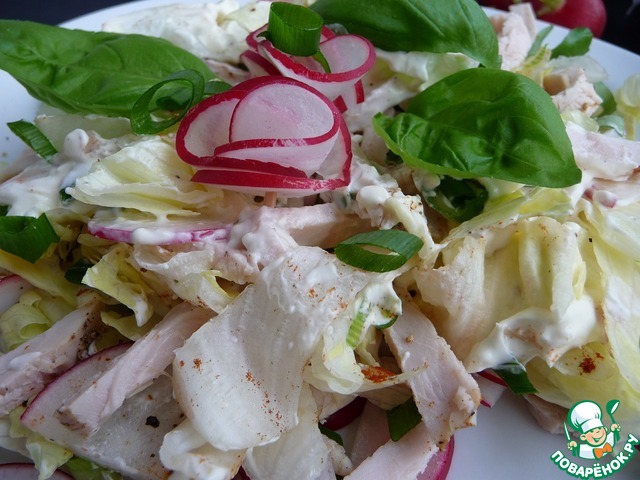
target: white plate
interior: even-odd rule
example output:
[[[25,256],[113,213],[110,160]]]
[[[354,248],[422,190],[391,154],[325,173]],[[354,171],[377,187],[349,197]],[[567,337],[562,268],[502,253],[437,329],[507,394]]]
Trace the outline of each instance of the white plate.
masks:
[[[493,409],[481,407],[478,416],[478,426],[457,432],[455,453],[448,480],[501,480],[505,479],[530,480],[554,479],[569,480],[573,477],[559,470],[549,457],[558,449],[566,454],[566,441],[563,436],[548,434],[539,427],[529,414],[523,401],[506,393]],[[6,126],[7,122],[23,119],[31,120],[37,108],[37,102],[30,98],[24,89],[4,72],[0,71],[0,160],[9,161],[17,156],[23,148],[21,142],[15,139]],[[627,77],[640,71],[640,56],[613,45],[595,39],[590,53],[609,73],[610,78],[607,83],[611,89],[619,88]],[[91,30],[99,30],[103,21],[112,17],[155,6],[171,4],[181,1],[185,3],[201,3],[201,0],[142,0],[98,11],[67,22],[63,26]],[[640,453],[610,478],[617,480],[636,480],[640,478]],[[555,45],[567,31],[557,26],[547,40],[550,45]],[[20,459],[13,453],[0,450],[0,463]],[[640,432],[630,432],[639,437]]]

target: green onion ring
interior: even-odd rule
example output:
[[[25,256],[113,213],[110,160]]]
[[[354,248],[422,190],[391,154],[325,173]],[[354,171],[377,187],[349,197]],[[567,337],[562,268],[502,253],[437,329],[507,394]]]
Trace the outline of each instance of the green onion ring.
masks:
[[[130,116],[132,130],[137,134],[155,134],[167,129],[177,123],[186,113],[189,109],[199,102],[203,98],[205,90],[205,81],[203,77],[200,73],[193,70],[183,70],[170,75],[150,88],[137,100],[132,109]],[[153,119],[151,108],[156,94],[162,87],[172,83],[178,83],[190,86],[190,98],[183,106],[181,110],[173,117],[165,120],[157,121]]]
[[[345,263],[364,270],[381,273],[391,271],[399,268],[421,249],[424,243],[420,238],[410,233],[400,230],[378,230],[380,231],[367,232],[355,235],[337,245],[335,249],[336,256]],[[371,246],[389,250],[391,254],[376,253],[362,246]]]
[[[0,217],[0,249],[23,259],[31,263],[35,263],[46,251],[50,245],[59,241],[59,238],[45,214],[41,214],[39,218],[23,216],[6,216]]]
[[[8,128],[40,157],[46,160],[50,160],[56,155],[57,150],[46,136],[33,124],[24,120],[20,120],[13,122],[7,123]]]

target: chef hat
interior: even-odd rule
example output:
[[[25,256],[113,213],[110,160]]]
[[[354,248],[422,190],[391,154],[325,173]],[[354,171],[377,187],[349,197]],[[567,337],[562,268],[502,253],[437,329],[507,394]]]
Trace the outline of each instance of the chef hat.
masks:
[[[594,428],[603,427],[603,424],[601,420],[602,412],[601,408],[595,403],[591,401],[583,401],[573,406],[569,413],[569,419],[574,429],[582,431],[582,433],[586,433]]]

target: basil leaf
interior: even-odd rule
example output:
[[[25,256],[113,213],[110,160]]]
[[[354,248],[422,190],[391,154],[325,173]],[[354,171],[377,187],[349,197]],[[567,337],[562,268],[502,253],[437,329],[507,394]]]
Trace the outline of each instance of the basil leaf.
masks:
[[[566,37],[562,40],[563,41],[552,50],[551,58],[556,58],[560,56],[567,56],[567,57],[583,55],[589,51],[593,37],[593,35],[590,29],[585,27],[581,27],[570,30]]]
[[[487,190],[479,182],[469,179],[464,179],[460,180],[447,176],[442,177],[439,185],[431,192],[422,192],[428,205],[446,218],[461,223],[474,217],[482,212],[485,204],[489,196]]]
[[[493,368],[494,373],[500,377],[505,382],[512,392],[518,395],[534,394],[538,392],[528,379],[525,368],[518,360],[500,365],[499,367]]]
[[[197,71],[207,80],[216,77],[201,59],[163,39],[141,35],[73,30],[32,22],[9,20],[0,20],[0,69],[5,70],[24,86],[34,98],[70,113],[93,114],[128,117],[133,105],[146,91],[172,73],[188,69]]]
[[[482,68],[464,70],[448,76],[425,90],[413,99],[407,111],[391,118],[379,113],[373,119],[374,128],[393,152],[401,156],[407,164],[438,174],[463,178],[486,177],[545,187],[564,187],[579,183],[582,171],[576,165],[571,144],[558,111],[548,94],[538,84],[524,76],[503,70]]]
[[[318,0],[309,7],[322,16],[325,24],[340,24],[346,28],[349,33],[360,35],[370,40],[376,47],[389,51],[424,51],[436,53],[456,52],[465,54],[487,67],[499,68],[501,62],[499,54],[496,34],[485,13],[475,0]]]

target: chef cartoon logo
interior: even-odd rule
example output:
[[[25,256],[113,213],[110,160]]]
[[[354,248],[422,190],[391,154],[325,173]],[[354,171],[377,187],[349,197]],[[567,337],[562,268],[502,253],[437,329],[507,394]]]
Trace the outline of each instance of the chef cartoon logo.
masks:
[[[616,399],[607,403],[606,409],[612,422],[608,428],[604,425],[602,419],[602,410],[597,403],[586,400],[574,405],[569,411],[567,418],[569,423],[574,431],[579,432],[578,441],[572,439],[568,432],[567,423],[564,424],[569,450],[575,455],[584,459],[599,459],[606,455],[613,453],[613,448],[620,437],[620,425],[614,421],[613,414],[620,403]]]
[[[620,401],[614,399],[607,403],[604,410],[597,403],[590,400],[581,401],[573,405],[568,412],[564,426],[567,448],[571,453],[571,457],[565,455],[559,450],[551,455],[551,460],[562,470],[572,476],[583,479],[608,477],[622,468],[633,456],[636,452],[636,447],[640,442],[632,433],[628,434],[622,446],[618,443],[621,438],[621,426],[614,418],[614,414],[620,405]],[[572,458],[584,459],[578,463]]]

